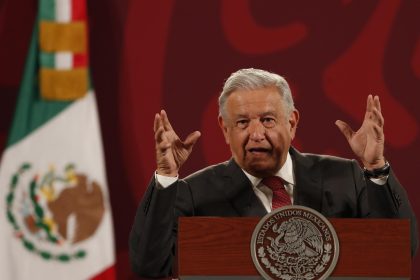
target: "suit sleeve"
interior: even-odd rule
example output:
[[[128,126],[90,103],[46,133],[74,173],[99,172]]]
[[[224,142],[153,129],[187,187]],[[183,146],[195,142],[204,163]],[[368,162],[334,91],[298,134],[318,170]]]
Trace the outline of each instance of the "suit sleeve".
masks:
[[[153,177],[139,205],[129,238],[129,250],[131,266],[133,270],[138,276],[152,278],[171,276],[176,247],[177,220],[179,216],[192,215],[189,210],[192,206],[189,187],[184,181],[180,180],[164,189],[156,188],[156,183]]]
[[[406,191],[400,183],[391,168],[387,183],[384,185],[378,185],[367,179],[367,189],[370,212],[370,217],[375,218],[389,218],[410,219],[411,252],[412,256],[416,254],[418,247],[418,230],[416,218],[413,210],[410,204]]]

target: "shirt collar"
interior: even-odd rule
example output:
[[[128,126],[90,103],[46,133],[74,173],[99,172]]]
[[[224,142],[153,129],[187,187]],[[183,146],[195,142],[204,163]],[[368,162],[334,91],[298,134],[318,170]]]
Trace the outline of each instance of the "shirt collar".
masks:
[[[284,164],[280,169],[275,175],[281,178],[287,183],[293,185],[294,185],[293,167],[293,163],[289,152],[288,152],[286,160]],[[251,183],[254,188],[258,186],[262,179],[254,176],[248,173],[244,170],[242,168],[242,170],[247,177],[251,182]]]

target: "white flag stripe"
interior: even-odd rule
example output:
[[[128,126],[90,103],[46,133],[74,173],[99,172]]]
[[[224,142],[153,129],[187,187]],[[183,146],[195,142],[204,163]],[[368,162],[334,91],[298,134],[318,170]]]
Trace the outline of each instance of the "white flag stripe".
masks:
[[[62,253],[71,254],[79,250],[85,250],[86,256],[82,259],[74,259],[66,263],[55,260],[46,260],[40,257],[37,253],[31,252],[23,246],[22,240],[14,236],[14,228],[6,218],[0,218],[0,245],[1,251],[6,253],[8,258],[1,258],[0,267],[2,274],[1,279],[43,279],[47,280],[82,279],[88,279],[101,272],[115,263],[113,240],[112,219],[106,180],[103,153],[94,93],[89,93],[83,98],[75,102],[59,114],[23,139],[10,147],[3,154],[0,171],[0,209],[6,209],[6,198],[9,192],[10,180],[21,164],[27,162],[32,164],[31,169],[20,176],[19,182],[14,192],[16,196],[12,210],[26,239],[34,243],[37,248],[50,252],[56,255]],[[87,175],[90,182],[95,180],[102,190],[105,211],[98,227],[90,238],[75,244],[67,241],[61,245],[55,245],[45,241],[30,233],[23,222],[21,210],[22,194],[28,190],[29,182],[38,174],[41,178],[52,164],[60,173],[68,163],[74,163],[77,171]]]
[[[55,55],[55,69],[62,70],[68,70],[73,68],[73,54],[70,52],[56,52]]]
[[[71,11],[72,5],[71,6],[72,1],[70,0],[55,0],[55,11],[56,21],[62,23],[66,23],[71,22],[72,16],[72,9]]]

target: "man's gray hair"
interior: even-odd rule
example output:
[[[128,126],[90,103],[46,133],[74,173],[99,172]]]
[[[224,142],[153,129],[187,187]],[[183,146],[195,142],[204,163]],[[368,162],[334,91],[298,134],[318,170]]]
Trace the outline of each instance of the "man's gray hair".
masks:
[[[273,86],[276,87],[283,101],[284,109],[288,117],[295,108],[290,88],[286,80],[280,75],[263,70],[251,68],[239,70],[231,74],[224,84],[223,89],[219,97],[219,115],[226,119],[225,103],[231,93],[237,90],[255,90]]]

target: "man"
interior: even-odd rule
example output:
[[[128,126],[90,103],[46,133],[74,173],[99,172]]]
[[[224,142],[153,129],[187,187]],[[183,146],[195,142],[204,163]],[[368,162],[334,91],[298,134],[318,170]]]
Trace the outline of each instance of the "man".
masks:
[[[291,146],[299,120],[299,112],[295,109],[289,86],[280,75],[256,69],[243,69],[232,74],[226,82],[219,98],[219,124],[231,149],[232,157],[229,161],[205,168],[183,179],[178,178],[179,169],[188,158],[194,145],[200,136],[198,131],[191,133],[183,142],[177,136],[163,110],[155,116],[154,126],[156,146],[157,169],[140,204],[130,236],[130,257],[134,271],[140,276],[159,277],[171,275],[177,234],[177,220],[179,216],[263,216],[279,205],[292,204],[310,207],[329,217],[343,217],[362,218],[366,217],[409,218],[411,222],[412,254],[416,251],[418,240],[416,220],[404,190],[397,180],[384,156],[384,121],[381,111],[379,97],[368,96],[365,117],[360,129],[355,133],[345,122],[337,120],[336,124],[348,141],[352,150],[364,166],[364,172],[356,161],[329,156],[300,153]],[[281,181],[281,188],[273,189],[269,180]]]

